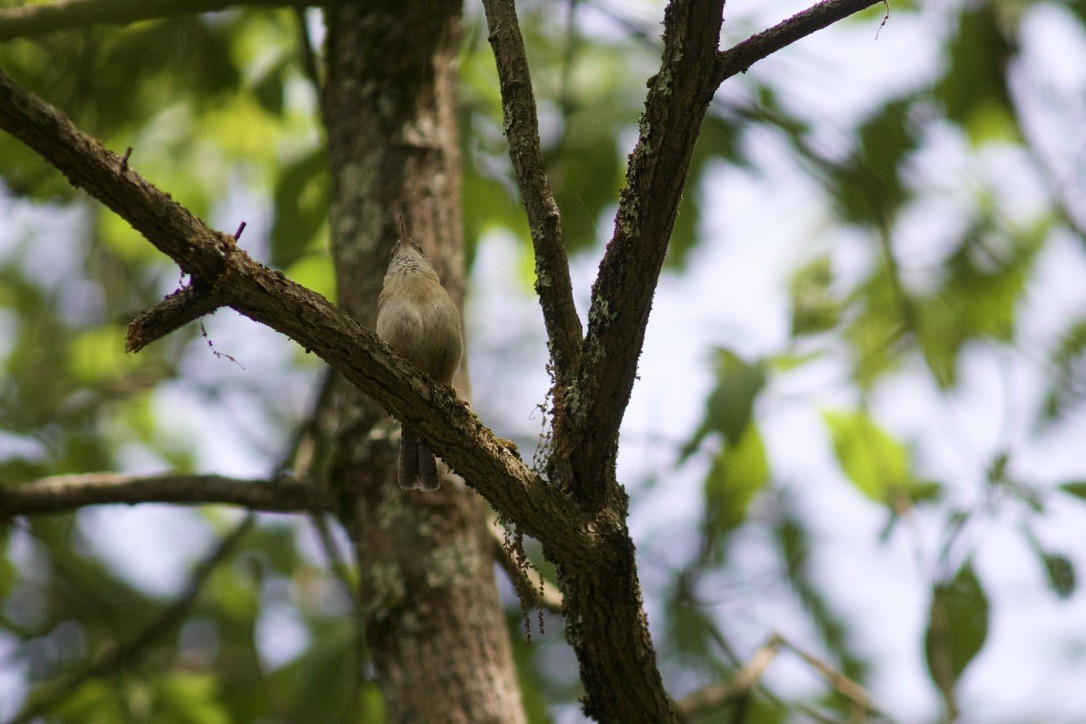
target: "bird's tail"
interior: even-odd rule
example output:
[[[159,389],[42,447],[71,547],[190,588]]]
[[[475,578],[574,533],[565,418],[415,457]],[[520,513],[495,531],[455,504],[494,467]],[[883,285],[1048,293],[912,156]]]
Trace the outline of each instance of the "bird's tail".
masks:
[[[435,456],[423,442],[411,431],[404,428],[401,435],[398,478],[398,484],[402,489],[411,490],[433,491],[438,489],[440,484],[437,471]]]

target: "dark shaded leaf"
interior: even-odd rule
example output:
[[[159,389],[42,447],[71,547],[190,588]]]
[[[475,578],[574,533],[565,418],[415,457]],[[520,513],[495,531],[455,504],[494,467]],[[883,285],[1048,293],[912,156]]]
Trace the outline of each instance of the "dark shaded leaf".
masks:
[[[791,333],[793,337],[823,332],[835,327],[839,320],[842,303],[829,289],[833,281],[833,275],[830,255],[822,254],[794,272],[790,285],[791,309]]]
[[[718,349],[716,353],[717,361],[717,383],[706,402],[706,414],[697,431],[680,452],[680,464],[695,452],[707,435],[714,433],[721,435],[728,442],[736,442],[751,420],[754,403],[767,381],[764,362],[748,363],[730,350]]]
[[[899,210],[911,195],[902,182],[901,174],[902,166],[916,146],[916,134],[908,117],[914,99],[904,98],[882,105],[877,112],[863,122],[857,131],[858,146],[846,162],[838,164],[827,164],[827,181],[841,218],[848,222],[887,230]]]
[[[998,3],[985,3],[967,7],[960,15],[957,35],[949,41],[949,57],[945,72],[934,88],[934,95],[942,104],[947,118],[962,127],[974,143],[978,145],[990,140],[1018,141],[1021,137],[1006,81],[1007,68],[1017,51],[1007,23],[1011,22],[1010,15]]]
[[[948,703],[954,701],[954,690],[962,674],[983,647],[988,632],[989,604],[986,594],[970,563],[966,563],[951,581],[935,585],[929,609],[929,617],[925,635],[925,656],[930,676]]]
[[[1086,500],[1086,481],[1074,481],[1062,484],[1059,487],[1065,492],[1081,499]]]
[[[267,70],[253,85],[252,91],[260,106],[273,115],[280,116],[284,109],[285,71],[289,66],[288,59],[284,59]]]
[[[1072,595],[1076,588],[1076,575],[1073,563],[1066,555],[1058,553],[1045,553],[1042,558],[1047,580],[1049,585],[1059,598],[1066,599]]]
[[[961,244],[944,265],[944,278],[938,289],[918,302],[919,336],[924,347],[925,357],[937,381],[944,387],[953,386],[957,380],[957,358],[966,342],[984,338],[1007,342],[1013,339],[1018,303],[1024,291],[1036,255],[1047,232],[1046,222],[1032,229],[1011,229],[999,224],[985,211],[963,235]]]
[[[1086,316],[1074,321],[1063,334],[1052,356],[1052,361],[1056,367],[1056,374],[1052,375],[1042,409],[1042,422],[1049,423],[1056,420],[1069,410],[1081,404],[1086,395],[1086,385],[1081,381],[1086,380]]]
[[[328,216],[329,193],[328,162],[324,149],[317,149],[307,155],[283,167],[275,186],[275,209],[271,233],[271,265],[278,268],[287,268],[311,249]]]
[[[697,230],[701,217],[701,204],[699,200],[699,185],[706,172],[718,163],[740,163],[737,130],[740,124],[736,119],[723,117],[719,114],[711,112],[705,116],[698,139],[693,152],[688,173],[688,181],[673,228],[666,263],[669,267],[682,267],[690,250],[698,244]]]

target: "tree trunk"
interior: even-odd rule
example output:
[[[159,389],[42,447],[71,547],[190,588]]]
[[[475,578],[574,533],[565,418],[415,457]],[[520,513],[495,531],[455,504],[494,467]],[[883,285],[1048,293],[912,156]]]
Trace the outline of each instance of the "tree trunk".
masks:
[[[349,384],[337,384],[333,399],[337,449],[330,478],[357,552],[366,637],[384,696],[389,722],[516,722],[525,720],[503,612],[494,582],[493,548],[485,528],[486,504],[447,473],[437,493],[404,492],[395,485],[396,424],[389,421],[380,407]],[[447,1],[335,3],[327,8],[327,74],[323,99],[332,177],[331,232],[340,306],[372,329],[378,294],[401,213],[413,238],[420,242],[456,302],[461,303],[464,289],[455,67],[459,44],[460,3]],[[468,396],[463,369],[456,383],[461,397]]]

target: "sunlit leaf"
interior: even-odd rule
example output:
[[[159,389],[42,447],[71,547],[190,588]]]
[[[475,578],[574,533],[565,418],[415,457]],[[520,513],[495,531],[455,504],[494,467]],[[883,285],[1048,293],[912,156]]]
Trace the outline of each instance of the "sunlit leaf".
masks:
[[[86,330],[73,339],[69,355],[72,374],[76,380],[89,383],[99,383],[130,375],[142,364],[136,356],[124,352],[125,329],[118,327],[106,326]]]
[[[742,523],[746,517],[749,506],[756,494],[763,489],[770,476],[769,464],[763,440],[756,425],[747,425],[736,442],[723,447],[716,457],[705,479],[706,508],[711,530],[717,532],[728,530]]]
[[[227,724],[230,720],[226,712],[217,701],[219,688],[213,675],[178,672],[156,681],[154,708],[154,720],[158,722],[184,724]]]
[[[807,353],[799,354],[788,352],[771,357],[767,360],[769,370],[776,372],[788,372],[799,368],[824,357],[824,351],[817,350]]]
[[[831,434],[834,450],[842,470],[857,489],[872,500],[885,503],[890,491],[904,488],[909,480],[908,456],[905,447],[881,428],[864,412],[839,412],[825,411],[823,418]]]

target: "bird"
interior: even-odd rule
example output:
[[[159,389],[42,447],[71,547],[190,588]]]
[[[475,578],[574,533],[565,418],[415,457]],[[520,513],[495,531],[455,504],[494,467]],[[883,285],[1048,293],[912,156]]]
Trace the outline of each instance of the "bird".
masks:
[[[399,220],[399,239],[392,250],[389,264],[378,299],[376,325],[376,334],[394,350],[436,381],[449,385],[460,365],[463,349],[460,315],[457,307],[441,283],[437,273],[420,248],[408,235],[402,215]],[[407,425],[402,425],[397,482],[402,489],[429,491],[437,490],[440,484],[434,454]]]

